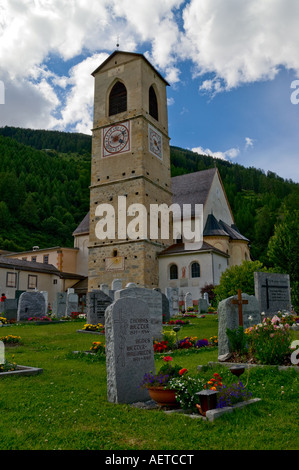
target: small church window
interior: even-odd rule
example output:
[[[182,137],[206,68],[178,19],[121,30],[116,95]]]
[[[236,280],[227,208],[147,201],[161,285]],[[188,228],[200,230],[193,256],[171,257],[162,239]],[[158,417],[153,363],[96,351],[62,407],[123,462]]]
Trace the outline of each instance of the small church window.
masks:
[[[110,93],[109,100],[109,116],[117,114],[123,112],[127,110],[127,92],[126,88],[124,84],[120,82],[116,82],[112,89]]]
[[[191,266],[191,276],[192,278],[196,278],[200,277],[200,267],[199,263],[195,262],[193,262]]]
[[[178,270],[177,265],[173,264],[170,267],[170,279],[178,279]]]
[[[158,103],[156,94],[154,89],[152,85],[149,90],[149,113],[152,117],[158,121]]]

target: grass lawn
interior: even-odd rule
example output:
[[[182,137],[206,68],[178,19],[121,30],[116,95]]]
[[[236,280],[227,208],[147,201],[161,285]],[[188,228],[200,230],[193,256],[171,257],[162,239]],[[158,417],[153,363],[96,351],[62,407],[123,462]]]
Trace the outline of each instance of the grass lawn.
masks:
[[[0,377],[0,450],[9,450],[170,450],[298,450],[298,408],[299,374],[294,371],[279,371],[274,367],[249,369],[248,389],[262,401],[221,417],[212,422],[176,414],[166,415],[162,410],[141,410],[128,405],[120,405],[107,402],[105,359],[97,360],[91,357],[75,356],[72,351],[89,351],[93,341],[105,341],[105,336],[76,333],[84,324],[80,322],[68,322],[60,324],[36,325],[21,325],[1,328],[0,336],[9,334],[20,336],[23,342],[19,347],[6,347],[6,359],[17,364],[42,368],[43,374],[30,377]],[[210,350],[179,350],[172,354],[176,362],[193,374],[198,374],[197,367],[217,360],[217,348]],[[182,327],[178,334],[180,340],[185,336],[196,336],[200,339],[216,335],[218,331],[217,316],[209,315],[201,319],[190,319],[192,324]],[[228,383],[235,379],[226,367],[217,367],[211,371],[199,372],[209,379],[215,371],[221,375],[224,383]],[[156,354],[156,369],[162,364],[161,355]],[[247,371],[241,379],[247,382]],[[293,339],[299,339],[298,331]]]

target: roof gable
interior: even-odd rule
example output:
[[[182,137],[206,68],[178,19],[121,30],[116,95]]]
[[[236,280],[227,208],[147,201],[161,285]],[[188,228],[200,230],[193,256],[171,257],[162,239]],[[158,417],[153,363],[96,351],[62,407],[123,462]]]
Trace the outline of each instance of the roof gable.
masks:
[[[138,53],[128,52],[116,50],[90,75],[94,76],[99,72],[109,65],[109,61],[110,63],[118,54],[120,57],[124,57],[128,60],[133,59],[141,59],[145,61],[155,72],[164,82],[168,87],[170,85],[169,84],[165,79],[154,67],[146,58],[143,54]],[[115,67],[115,62],[113,62],[112,66]]]

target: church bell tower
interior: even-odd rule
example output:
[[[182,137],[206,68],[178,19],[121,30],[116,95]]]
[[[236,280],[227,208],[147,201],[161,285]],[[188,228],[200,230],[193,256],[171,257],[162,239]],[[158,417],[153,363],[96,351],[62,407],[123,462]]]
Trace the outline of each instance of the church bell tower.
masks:
[[[172,203],[166,88],[168,84],[142,54],[123,52],[117,50],[92,73],[95,79],[94,115],[92,142],[91,181],[90,192],[90,219],[89,258],[88,262],[89,280],[88,290],[98,289],[102,283],[110,285],[113,279],[121,277],[124,285],[131,281],[142,287],[154,288],[158,286],[158,263],[157,254],[173,243],[171,221],[169,228],[169,238],[162,237],[160,229],[151,236],[150,215],[152,205],[166,204],[169,208]],[[141,225],[144,229],[141,235]],[[107,235],[105,239],[103,233]]]

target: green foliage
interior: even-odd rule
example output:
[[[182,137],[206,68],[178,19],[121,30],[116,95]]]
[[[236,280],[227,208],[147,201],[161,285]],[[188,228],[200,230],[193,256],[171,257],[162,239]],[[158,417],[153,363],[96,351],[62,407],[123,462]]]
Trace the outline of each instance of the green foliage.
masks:
[[[291,333],[289,325],[284,325],[276,315],[272,319],[266,318],[263,323],[252,328],[250,328],[247,334],[250,342],[250,348],[254,356],[261,364],[272,365],[278,365],[283,364],[284,359],[290,356]]]
[[[73,246],[73,231],[89,210],[90,157],[86,160],[84,155],[70,154],[66,155],[56,152],[46,152],[27,146],[8,137],[2,137],[0,131],[0,160],[1,164],[0,181],[0,247],[7,250],[20,251],[31,249],[34,244],[41,247],[54,246]],[[39,146],[48,143],[39,141],[41,134],[46,138],[47,132],[24,130],[18,129],[12,136],[31,143],[35,135],[35,143],[39,142]],[[72,149],[72,139],[80,141],[75,135],[63,133],[54,133],[58,142],[68,142]],[[8,128],[3,128],[4,133],[8,134]],[[56,149],[64,146],[56,144]],[[54,135],[50,133],[52,140]]]
[[[265,272],[267,270],[260,261],[242,261],[244,262],[240,265],[231,266],[224,271],[221,276],[219,285],[215,287],[214,291],[215,291],[217,298],[217,303],[224,299],[237,294],[239,288],[243,293],[247,293],[249,295],[254,295],[254,272],[259,271]]]
[[[273,237],[270,238],[268,248],[268,257],[275,267],[279,271],[290,275],[291,290],[293,306],[297,309],[299,308],[299,271],[298,267],[299,251],[298,235],[299,231],[299,210],[290,210],[285,208],[283,216],[281,218],[275,226]]]
[[[239,326],[239,327],[233,330],[231,330],[227,328],[226,331],[232,351],[242,354],[246,353],[248,348],[248,339],[245,334],[243,326]]]

